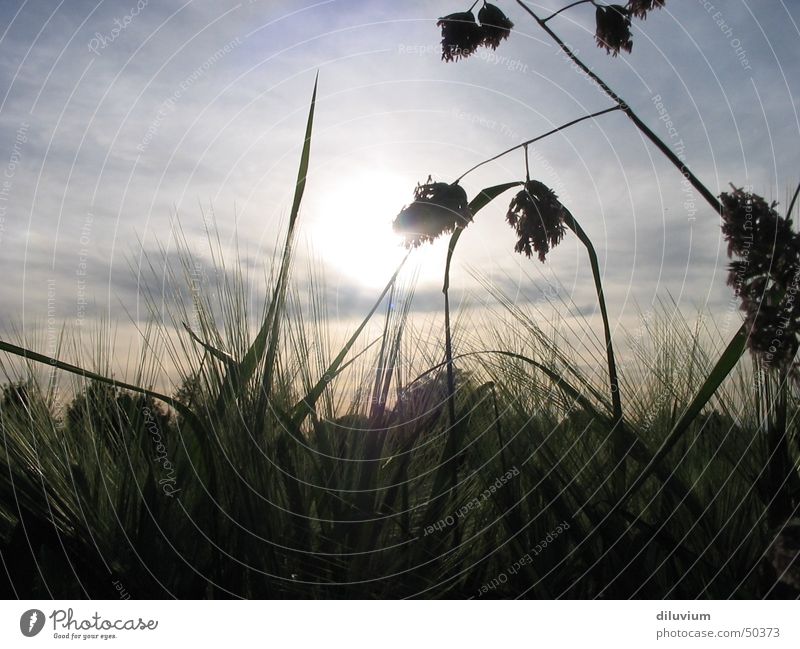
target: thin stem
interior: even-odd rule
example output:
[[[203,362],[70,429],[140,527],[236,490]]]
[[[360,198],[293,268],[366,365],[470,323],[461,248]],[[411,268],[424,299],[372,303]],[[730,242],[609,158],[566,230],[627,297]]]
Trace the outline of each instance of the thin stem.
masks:
[[[471,6],[468,10],[468,12],[472,12],[474,8],[478,3],[479,0],[475,0]]]
[[[526,182],[530,182],[529,158],[528,151],[528,146],[527,143],[524,147],[525,171],[526,169]]]
[[[681,173],[686,179],[714,209],[721,216],[723,209],[719,201],[709,189],[698,179],[678,157],[634,112],[622,98],[618,95],[573,52],[546,23],[521,0],[516,1],[561,48],[564,53],[618,105],[638,128],[667,158]]]
[[[504,474],[506,470],[506,464],[504,454],[504,450],[503,435],[497,399],[495,384],[492,381],[491,386],[492,401],[494,414],[499,446],[499,452]]]
[[[448,251],[445,268],[445,276],[443,288],[444,297],[445,319],[445,348],[447,383],[447,401],[450,429],[449,435],[453,435],[456,423],[455,400],[455,382],[452,347],[452,339],[450,319],[449,286],[449,278],[452,259],[455,247],[464,229],[459,228],[455,230],[448,245]]]
[[[586,248],[590,263],[603,324],[609,381],[613,413],[613,422],[612,427],[615,459],[618,463],[614,475],[618,494],[624,493],[625,487],[627,445],[623,428],[624,424],[620,390],[609,320],[598,259],[595,249],[590,239],[570,211],[565,208],[565,224],[571,229]]]
[[[800,183],[799,183],[791,200],[786,213],[786,218],[790,218],[795,205],[798,198],[798,194],[800,193]]]
[[[453,434],[456,423],[455,400],[455,383],[452,348],[452,339],[450,319],[449,290],[444,293],[445,309],[445,331],[446,337],[445,344],[446,366],[448,393],[447,398],[447,404],[449,420],[449,435]]]
[[[590,119],[598,117],[604,114],[623,109],[619,104],[615,106],[575,119],[545,133],[514,146],[492,157],[477,164],[469,169],[456,179],[456,184],[470,173],[482,166],[498,159],[518,149],[526,147],[531,144],[550,136],[578,123]]]
[[[590,4],[596,5],[595,0],[578,0],[564,7],[543,19],[542,18],[542,22],[545,23],[558,15],[563,12],[573,7],[583,4],[592,3]]]

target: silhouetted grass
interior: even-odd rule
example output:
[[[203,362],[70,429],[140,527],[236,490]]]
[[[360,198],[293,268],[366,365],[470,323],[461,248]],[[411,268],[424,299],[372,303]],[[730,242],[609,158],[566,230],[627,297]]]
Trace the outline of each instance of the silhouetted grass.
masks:
[[[6,597],[117,597],[116,581],[133,597],[571,597],[796,597],[797,566],[773,568],[775,540],[790,533],[767,517],[777,494],[787,493],[774,470],[776,429],[793,464],[781,474],[796,502],[798,393],[783,378],[741,360],[745,337],[738,333],[726,348],[713,349],[714,334],[689,325],[675,310],[662,309],[632,345],[617,376],[626,400],[623,413],[609,396],[608,348],[585,323],[576,322],[582,345],[566,346],[540,327],[541,316],[487,286],[498,306],[483,325],[461,332],[457,350],[426,357],[410,314],[414,287],[393,277],[346,344],[332,345],[321,286],[298,296],[290,280],[294,232],[308,168],[314,105],[312,101],[289,228],[255,335],[249,329],[248,286],[238,263],[228,267],[213,236],[214,281],[206,293],[189,292],[194,264],[186,246],[182,253],[183,276],[170,269],[162,294],[146,294],[153,321],[143,332],[142,356],[127,383],[110,376],[107,344],[102,330],[93,356],[81,350],[78,366],[2,341],[0,349],[29,362],[23,381],[5,388],[0,411],[0,536]],[[35,363],[47,364],[76,378],[71,403],[59,408],[49,385],[42,385]],[[180,387],[167,395],[150,387],[172,366]],[[370,321],[384,315],[378,339],[363,340]],[[2,361],[9,379],[16,370]]]
[[[278,369],[266,414],[257,412],[258,389],[240,386],[235,405],[223,418],[214,414],[226,363],[182,335],[185,347],[169,347],[169,328],[150,330],[148,344],[171,351],[185,375],[177,396],[207,424],[200,433],[188,419],[150,398],[90,380],[76,382],[77,395],[60,409],[32,382],[5,388],[2,405],[2,557],[11,578],[4,595],[27,597],[114,597],[112,581],[120,581],[132,597],[682,597],[754,597],[792,594],[766,558],[775,536],[766,519],[768,447],[760,415],[763,406],[750,365],[743,361],[661,461],[660,466],[620,508],[612,479],[616,466],[613,409],[596,381],[580,368],[603,362],[602,344],[592,353],[558,349],[536,323],[542,318],[495,292],[496,301],[515,325],[516,339],[486,326],[484,335],[461,335],[456,402],[458,436],[452,453],[446,404],[448,392],[444,363],[418,357],[410,368],[402,342],[411,292],[398,289],[390,298],[401,308],[387,309],[382,337],[331,383],[301,425],[293,422],[291,410],[314,385],[335,351],[326,347],[326,322],[318,299],[288,301],[281,315],[287,336],[277,350]],[[620,377],[627,399],[626,427],[639,442],[627,467],[629,485],[673,429],[721,350],[709,349],[709,337],[669,310],[646,320],[647,334],[636,339]],[[202,307],[203,336],[235,354],[246,349],[245,332],[232,325],[218,325]],[[218,296],[212,310],[243,303],[242,285]],[[797,394],[793,390],[787,412],[795,462]],[[145,354],[136,375],[157,375],[158,358]],[[174,330],[185,313],[176,305]],[[454,486],[438,477],[455,474]],[[235,308],[224,317],[244,318]]]

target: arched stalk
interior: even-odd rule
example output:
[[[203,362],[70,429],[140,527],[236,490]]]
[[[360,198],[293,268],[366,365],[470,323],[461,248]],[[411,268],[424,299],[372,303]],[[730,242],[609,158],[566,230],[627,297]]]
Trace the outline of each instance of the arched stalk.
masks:
[[[628,451],[625,434],[622,429],[624,425],[623,412],[615,358],[609,320],[597,255],[591,240],[568,209],[564,208],[565,218],[565,223],[574,233],[584,246],[588,254],[603,324],[609,384],[611,394],[613,419],[612,430],[612,437],[614,449],[614,456],[617,462],[614,471],[614,484],[616,492],[620,494],[624,493],[626,486],[626,458]]]
[[[455,459],[457,441],[456,430],[455,391],[455,379],[453,361],[452,335],[450,321],[450,312],[449,293],[451,264],[456,245],[463,231],[463,227],[457,227],[450,238],[445,268],[443,286],[445,317],[445,364],[447,375],[447,402],[449,421],[448,433],[437,478],[435,482],[435,489],[442,486],[445,478],[442,467]],[[473,216],[486,206],[495,198],[509,189],[521,185],[521,182],[511,182],[487,188],[481,191],[469,204],[470,211]],[[455,484],[457,464],[453,461],[449,477],[451,485]]]
[[[611,107],[577,118],[545,133],[523,142],[499,153],[475,165],[460,175],[455,182],[458,182],[469,174],[482,166],[492,162],[507,154],[546,138],[567,128],[586,120],[601,116],[601,115],[623,109],[619,104]]]
[[[712,207],[718,214],[722,215],[722,206],[717,198],[689,169],[663,140],[658,137],[636,114],[624,100],[618,95],[571,50],[561,39],[546,23],[546,19],[542,19],[521,0],[516,1],[557,44],[569,59],[600,87],[617,105],[643,134],[653,143]]]

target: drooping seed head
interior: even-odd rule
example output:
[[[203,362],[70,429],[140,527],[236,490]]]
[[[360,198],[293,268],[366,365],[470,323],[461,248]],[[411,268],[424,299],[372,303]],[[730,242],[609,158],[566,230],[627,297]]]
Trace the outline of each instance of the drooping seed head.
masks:
[[[455,228],[465,227],[473,220],[465,190],[456,183],[433,182],[429,176],[427,183],[418,185],[414,192],[414,201],[400,212],[393,223],[393,230],[403,236],[406,247],[416,247],[426,242],[432,241],[443,234],[452,232]]]
[[[732,192],[719,195],[722,206],[722,232],[728,244],[728,255],[734,260],[729,264],[728,284],[736,291],[749,333],[748,346],[751,352],[769,366],[788,368],[797,376],[798,367],[794,359],[800,345],[800,236],[794,231],[791,219],[780,215],[776,210],[776,202],[769,204],[760,196],[734,187]]]
[[[606,49],[608,53],[617,56],[620,50],[626,50],[629,54],[632,50],[631,25],[630,14],[627,8],[620,5],[610,5],[608,6],[598,6],[596,10],[596,32],[595,37],[598,47]]]
[[[635,18],[646,19],[648,12],[657,9],[663,8],[665,4],[665,0],[630,0],[627,6],[630,13]]]
[[[490,47],[494,50],[499,46],[502,40],[507,39],[514,24],[497,6],[486,3],[480,10],[478,14],[478,19],[480,23],[481,37],[481,44]]]
[[[525,187],[512,200],[506,217],[508,222],[516,231],[518,239],[514,250],[530,258],[535,250],[541,262],[545,261],[547,253],[561,241],[565,233],[564,217],[566,212],[554,191],[539,181],[530,180],[525,183]]]
[[[447,61],[456,61],[460,58],[465,58],[471,55],[481,43],[482,37],[481,27],[477,24],[473,12],[461,12],[448,15],[439,19],[437,24],[441,29],[442,38],[441,42],[442,48],[442,60]]]

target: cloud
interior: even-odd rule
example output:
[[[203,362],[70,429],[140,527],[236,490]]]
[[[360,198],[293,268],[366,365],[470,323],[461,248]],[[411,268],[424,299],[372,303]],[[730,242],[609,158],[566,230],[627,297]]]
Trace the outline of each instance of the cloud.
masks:
[[[287,224],[313,75],[321,73],[308,188],[300,225],[311,246],[299,246],[295,280],[300,291],[309,285],[305,269],[314,259],[336,275],[335,260],[326,257],[317,225],[335,217],[347,229],[347,211],[328,213],[335,192],[367,169],[386,176],[385,193],[401,182],[408,191],[376,205],[375,219],[387,224],[427,174],[450,181],[476,163],[567,120],[610,105],[608,99],[577,72],[522,12],[507,8],[518,29],[496,52],[450,65],[440,61],[435,18],[449,9],[420,1],[397,3],[344,2],[148,3],[134,17],[135,0],[116,3],[10,4],[0,60],[0,87],[8,89],[0,109],[0,175],[12,159],[17,159],[0,211],[3,324],[22,318],[32,326],[47,316],[47,279],[58,282],[64,319],[71,319],[78,297],[76,269],[84,256],[91,269],[85,289],[96,302],[85,314],[123,319],[140,304],[140,280],[127,262],[165,249],[174,255],[173,225],[179,220],[190,244],[201,250],[211,207],[223,246],[230,253],[236,233],[253,278],[261,279]],[[612,59],[593,46],[591,7],[578,7],[553,21],[553,25],[715,192],[746,183],[765,196],[782,200],[798,178],[795,161],[800,123],[797,118],[797,11],[783,4],[766,13],[743,3],[707,12],[701,3],[672,3],[637,26],[633,54]],[[628,322],[639,305],[673,294],[682,305],[724,309],[728,299],[717,218],[698,196],[688,196],[679,174],[621,114],[609,114],[535,145],[531,173],[554,187],[595,241],[613,319]],[[527,272],[556,279],[581,312],[593,311],[594,291],[584,251],[569,236],[541,270],[512,253],[513,237],[503,218],[510,194],[481,212],[458,245],[453,276],[454,292],[480,304],[481,290],[468,268],[492,277],[515,277],[507,287],[534,304],[542,292],[527,285]],[[332,316],[349,322],[370,309],[378,290],[338,273],[325,298]],[[523,156],[519,150],[469,175],[463,182],[471,197],[486,186],[524,177]],[[412,311],[425,318],[441,310],[441,259],[433,256],[420,280]],[[672,137],[653,97],[659,95],[677,134]],[[253,301],[264,298],[263,283]]]

